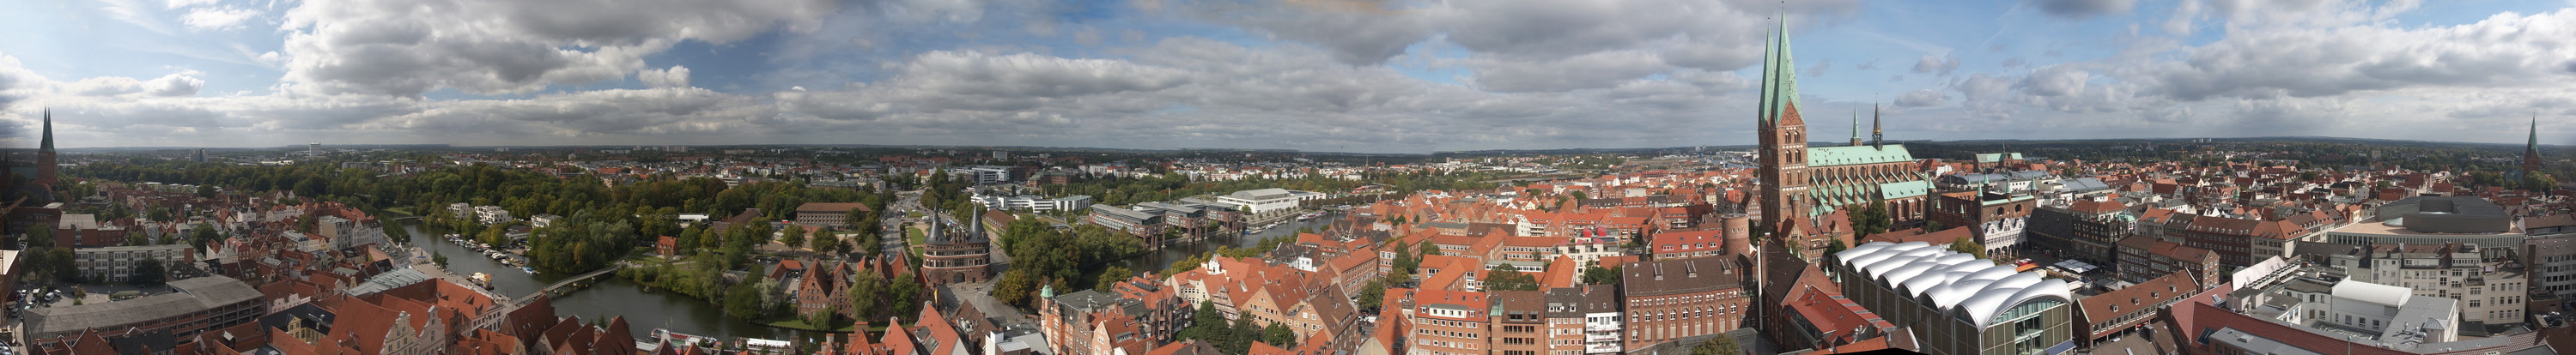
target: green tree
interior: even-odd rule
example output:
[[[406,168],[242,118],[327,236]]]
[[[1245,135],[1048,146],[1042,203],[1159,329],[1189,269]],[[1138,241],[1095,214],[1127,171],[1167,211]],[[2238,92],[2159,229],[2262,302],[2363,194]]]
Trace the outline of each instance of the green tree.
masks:
[[[1213,346],[1219,346],[1228,342],[1232,332],[1221,312],[1215,309],[1212,302],[1203,300],[1198,306],[1193,314],[1190,325],[1182,330],[1177,338],[1182,339],[1197,340]]]
[[[910,319],[916,315],[922,305],[919,299],[923,295],[923,286],[917,275],[907,272],[898,274],[896,278],[888,280],[889,284],[888,302],[892,303],[887,308],[906,319]]]
[[[222,239],[220,233],[213,227],[211,223],[199,223],[193,228],[189,234],[190,243],[198,252],[206,252],[216,240]]]
[[[156,258],[146,257],[137,264],[135,268],[130,274],[127,282],[133,284],[141,286],[148,286],[159,285],[166,281],[166,265]]]
[[[840,249],[847,249],[840,240],[833,232],[822,232],[808,237],[803,247],[818,253],[824,253],[832,255],[837,255],[841,254]]]
[[[1261,342],[1269,344],[1272,346],[1285,349],[1290,348],[1294,348],[1297,340],[1294,331],[1283,324],[1279,323],[1273,323],[1263,329],[1263,334]]]
[[[790,248],[795,248],[804,246],[807,242],[806,233],[806,228],[799,226],[788,226],[784,232],[780,240],[784,245]]]
[[[1011,306],[1029,306],[1034,303],[1029,299],[1038,297],[1038,275],[1019,268],[1013,268],[1002,274],[1002,280],[995,280],[992,289],[992,299]]]
[[[1884,200],[1873,200],[1865,207],[1857,210],[1849,215],[1854,231],[1853,240],[1861,240],[1869,236],[1884,233],[1893,225],[1893,219]]]
[[[827,304],[826,309],[821,312],[805,315],[805,322],[816,329],[823,329],[825,330],[836,329],[839,327],[834,326],[836,316],[841,306],[837,304]]]
[[[1121,266],[1111,266],[1104,271],[1099,277],[1098,281],[1094,289],[1104,292],[1109,292],[1114,289],[1117,284],[1133,277],[1135,273],[1131,269]]]
[[[888,287],[888,280],[874,272],[861,272],[856,274],[845,293],[849,295],[851,313],[861,318],[873,321],[883,319],[881,312],[885,309],[883,303],[885,299],[876,295],[884,295]]]
[[[1393,269],[1397,270],[1410,271],[1418,268],[1420,259],[1412,248],[1411,244],[1399,241],[1394,247],[1392,252],[1395,256],[1391,263]]]
[[[76,256],[71,248],[58,246],[51,249],[46,260],[52,266],[48,268],[55,273],[55,277],[59,282],[76,284],[88,281],[78,268]]]
[[[1385,291],[1387,285],[1383,279],[1372,279],[1367,282],[1360,291],[1356,304],[1359,308],[1372,309],[1379,307],[1383,304]]]
[[[53,228],[28,228],[22,234],[22,241],[26,244],[28,249],[38,249],[51,248],[56,246],[57,241],[55,240]]]
[[[1949,245],[1949,250],[1973,255],[1978,258],[1983,259],[1988,257],[1981,244],[1978,243],[1969,237],[1961,237]]]
[[[866,223],[876,220],[874,213],[870,213],[868,209],[860,208],[853,208],[844,213],[842,221],[843,224],[855,227],[865,224],[872,225],[875,223]],[[868,230],[860,229],[864,232],[868,232]]]
[[[1831,239],[1826,246],[1824,253],[1829,255],[1841,252],[1848,249],[1848,247],[1841,239]]]
[[[1620,282],[1620,266],[1604,267],[1600,266],[1598,261],[1594,261],[1591,265],[1587,266],[1583,272],[1583,283],[1594,285],[1603,285],[1616,284]]]
[[[1485,289],[1489,291],[1535,291],[1539,289],[1540,285],[1534,276],[1521,272],[1506,264],[1495,264],[1487,270],[1486,279],[1484,283]]]
[[[1691,348],[1691,355],[1740,355],[1745,353],[1737,343],[1733,337],[1721,334],[1710,338]]]
[[[774,288],[762,286],[766,281],[740,282],[729,288],[722,298],[725,311],[737,318],[748,319],[761,319],[766,318],[768,291]]]
[[[1220,347],[1220,351],[1230,354],[1244,354],[1249,352],[1250,344],[1261,341],[1264,337],[1263,328],[1255,324],[1250,316],[1237,316],[1230,328],[1232,335],[1228,338],[1230,342]]]

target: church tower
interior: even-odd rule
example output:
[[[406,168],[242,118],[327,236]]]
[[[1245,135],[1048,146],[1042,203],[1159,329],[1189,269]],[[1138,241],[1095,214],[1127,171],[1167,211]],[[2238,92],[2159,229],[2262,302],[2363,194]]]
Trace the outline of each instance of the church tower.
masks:
[[[2540,116],[2532,112],[2532,141],[2525,141],[2522,145],[2522,175],[2540,175]]]
[[[56,172],[58,165],[55,143],[51,122],[50,109],[45,109],[43,113],[43,131],[39,150],[37,156],[36,176],[31,178],[30,182],[35,185],[51,187],[56,181]]]
[[[1759,161],[1762,232],[1782,231],[1790,219],[1809,217],[1813,202],[1806,200],[1808,185],[1805,157],[1808,138],[1797,104],[1796,81],[1784,13],[1770,42],[1764,59],[1758,117]]]

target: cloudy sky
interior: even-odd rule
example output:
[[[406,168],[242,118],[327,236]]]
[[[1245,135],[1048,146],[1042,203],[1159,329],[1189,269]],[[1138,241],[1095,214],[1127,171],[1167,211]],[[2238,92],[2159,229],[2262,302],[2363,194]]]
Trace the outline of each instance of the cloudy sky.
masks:
[[[1849,115],[1882,103],[1892,139],[2328,136],[2518,143],[2536,113],[2544,137],[2576,135],[2576,1],[2094,0],[1975,1],[1527,0],[1122,0],[26,0],[0,5],[0,115],[1,145],[31,146],[40,108],[52,107],[63,147],[175,146],[266,147],[301,144],[440,143],[463,145],[844,144],[1016,145],[1136,148],[1269,148],[1371,152],[1750,144],[1762,41],[1784,12],[1794,41],[1804,111],[1820,141],[1844,141]]]

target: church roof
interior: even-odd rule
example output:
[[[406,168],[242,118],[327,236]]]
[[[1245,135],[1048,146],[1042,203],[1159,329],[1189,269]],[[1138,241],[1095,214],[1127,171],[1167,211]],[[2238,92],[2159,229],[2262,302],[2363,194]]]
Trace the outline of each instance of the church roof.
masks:
[[[1931,184],[1925,181],[1905,181],[1903,182],[1887,183],[1879,185],[1884,199],[1894,199],[1907,198],[1926,195],[1932,188]]]
[[[1869,164],[1913,161],[1914,159],[1903,145],[1887,145],[1882,148],[1869,146],[1812,147],[1807,149],[1808,157],[1807,164],[1811,167],[1820,167]]]

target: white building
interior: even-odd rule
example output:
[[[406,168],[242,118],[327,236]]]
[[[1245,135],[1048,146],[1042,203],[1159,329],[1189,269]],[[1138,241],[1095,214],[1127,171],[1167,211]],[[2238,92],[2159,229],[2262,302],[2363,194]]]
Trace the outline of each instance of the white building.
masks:
[[[2448,298],[2462,302],[2460,320],[2484,324],[2523,323],[2529,285],[2514,248],[2482,248],[2475,244],[2383,244],[2363,247],[2302,242],[2298,246],[2300,255],[2323,255],[2330,265],[2351,275],[2347,280],[2400,287],[2410,290],[2412,295]]]
[[[1265,223],[1292,216],[1302,200],[1296,191],[1277,188],[1260,189],[1239,191],[1228,195],[1218,196],[1217,203],[1247,212],[1246,220],[1256,224]],[[1308,194],[1323,195],[1309,192]]]
[[[168,244],[170,245],[125,246],[74,249],[75,263],[84,278],[91,282],[107,283],[124,282],[141,262],[148,260],[156,260],[163,263],[166,276],[170,263],[191,262],[187,258],[193,247],[187,244]]]
[[[993,209],[1020,210],[1043,212],[1063,210],[1081,210],[1089,207],[1092,203],[1092,197],[1085,195],[1079,195],[1056,198],[1048,198],[1032,195],[1021,195],[1019,196],[977,196],[974,201],[986,208]]]
[[[2330,325],[2346,329],[2379,333],[2378,343],[2391,344],[2456,342],[2460,323],[2459,302],[2451,298],[2416,296],[2408,288],[2348,280],[2335,284],[2328,305],[2308,305],[2327,309],[2326,317],[2315,321],[2320,325]]]
[[[1009,167],[995,166],[976,166],[964,170],[964,172],[972,176],[977,185],[1004,183],[1010,181],[1011,174]]]
[[[514,220],[508,211],[498,206],[475,206],[472,211],[479,222],[485,224],[497,224]]]

